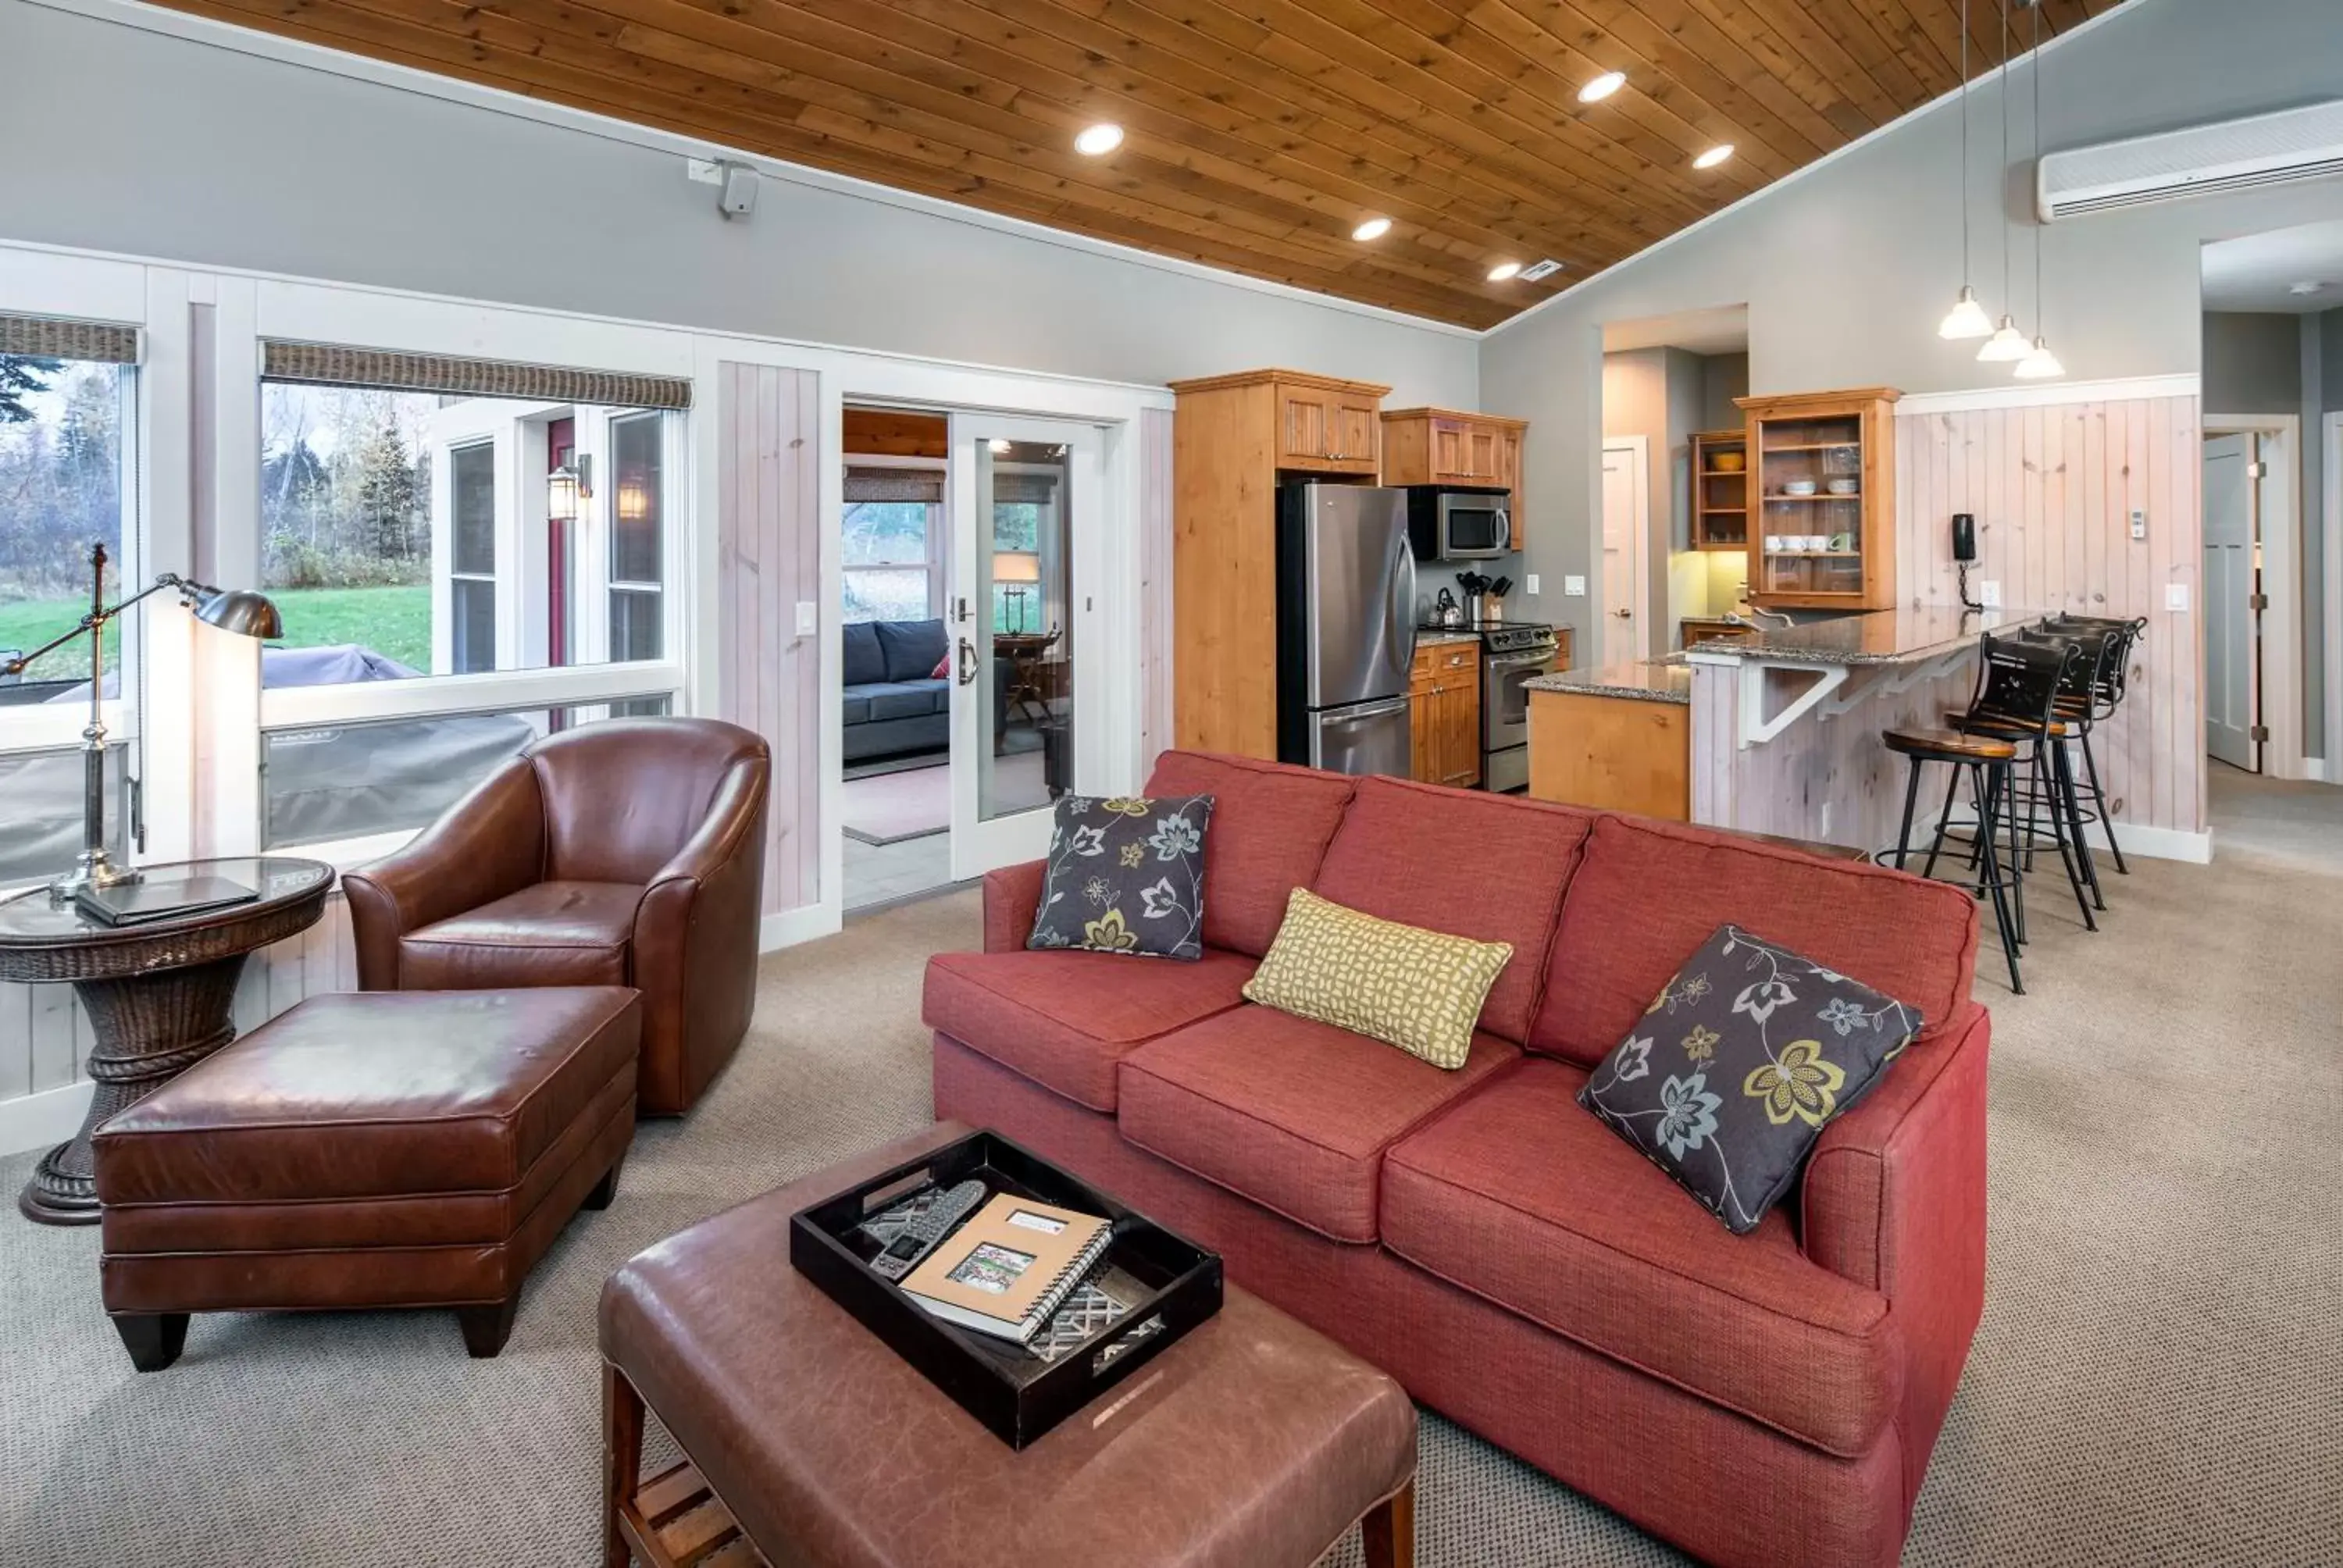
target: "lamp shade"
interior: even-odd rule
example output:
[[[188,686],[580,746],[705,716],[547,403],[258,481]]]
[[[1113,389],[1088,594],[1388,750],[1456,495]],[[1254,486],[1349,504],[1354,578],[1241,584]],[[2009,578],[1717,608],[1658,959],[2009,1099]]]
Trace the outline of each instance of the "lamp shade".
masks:
[[[200,599],[196,608],[196,618],[204,623],[232,633],[265,640],[280,638],[284,634],[280,612],[271,598],[254,590],[231,589],[214,591]]]
[[[565,466],[548,475],[547,508],[548,519],[557,522],[572,522],[578,518],[580,489],[579,476],[572,467]]]
[[[1001,552],[993,558],[992,578],[998,584],[1034,584],[1041,580],[1039,555],[1023,552]]]
[[[1999,327],[1979,349],[1976,358],[1984,362],[2015,362],[2025,357],[2029,349],[2028,341],[2016,327],[2013,318],[2006,313],[2001,318]]]
[[[1939,337],[1947,340],[1979,339],[1989,337],[1994,332],[1994,324],[1976,297],[1973,288],[1964,286],[1956,305],[1939,325]]]

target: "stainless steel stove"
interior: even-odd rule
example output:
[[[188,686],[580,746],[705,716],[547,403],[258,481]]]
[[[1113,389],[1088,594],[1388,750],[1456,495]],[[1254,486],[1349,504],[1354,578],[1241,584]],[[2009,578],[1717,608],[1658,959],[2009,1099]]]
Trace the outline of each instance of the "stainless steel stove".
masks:
[[[1549,624],[1508,620],[1439,629],[1469,631],[1480,639],[1482,684],[1481,721],[1483,788],[1498,792],[1525,789],[1528,782],[1528,679],[1552,671],[1558,657],[1559,638]]]

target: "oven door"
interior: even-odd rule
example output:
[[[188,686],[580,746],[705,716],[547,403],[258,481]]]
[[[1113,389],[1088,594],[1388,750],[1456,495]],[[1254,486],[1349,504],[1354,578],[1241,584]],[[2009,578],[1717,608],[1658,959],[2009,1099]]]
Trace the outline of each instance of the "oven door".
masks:
[[[1528,737],[1528,680],[1552,671],[1558,655],[1552,649],[1484,655],[1483,662],[1483,689],[1482,704],[1483,748],[1484,754],[1527,745]]]
[[[1443,493],[1438,500],[1441,555],[1443,559],[1493,558],[1506,554],[1512,547],[1508,497],[1466,493]]]

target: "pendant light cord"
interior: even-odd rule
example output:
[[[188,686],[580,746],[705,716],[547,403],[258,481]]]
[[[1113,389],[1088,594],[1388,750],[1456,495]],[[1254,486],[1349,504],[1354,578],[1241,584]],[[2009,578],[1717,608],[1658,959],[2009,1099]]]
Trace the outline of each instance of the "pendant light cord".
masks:
[[[1960,97],[1961,126],[1961,180],[1959,201],[1963,236],[1963,285],[1965,291],[1973,285],[1973,255],[1969,196],[1971,191],[1970,130],[1968,104],[1969,89],[1970,0],[1962,0],[1961,15],[1962,40],[1960,64],[1961,73]]]
[[[2000,115],[2002,188],[1998,202],[2004,210],[2003,240],[2004,282],[2004,301],[2010,298],[2012,276],[2009,232],[2011,226],[2006,214],[2006,185],[2008,160],[2008,114],[2010,48],[2009,0],[2001,0],[2001,59],[1998,86]]]
[[[2032,90],[2032,131],[2034,175],[2038,184],[2042,141],[2040,65],[2041,0],[2035,0],[2031,27],[2032,36],[2029,65]],[[2045,314],[2043,286],[2043,226],[2038,211],[2035,215],[2033,242],[2035,272],[2036,335],[2038,340],[2043,337]]]

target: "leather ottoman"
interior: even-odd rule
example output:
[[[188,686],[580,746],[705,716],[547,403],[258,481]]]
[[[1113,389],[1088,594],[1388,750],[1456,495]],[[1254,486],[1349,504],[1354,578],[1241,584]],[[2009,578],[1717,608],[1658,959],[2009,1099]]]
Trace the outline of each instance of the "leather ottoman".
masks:
[[[606,1563],[625,1568],[632,1552],[651,1567],[768,1563],[802,1568],[1306,1568],[1363,1520],[1370,1568],[1412,1563],[1417,1414],[1397,1382],[1260,1300],[1231,1286],[1221,1312],[1021,1452],[999,1440],[791,1267],[787,1228],[795,1211],[965,1135],[967,1128],[945,1123],[709,1218],[638,1255],[605,1285],[600,1312],[606,1422]],[[639,1473],[645,1402],[686,1455],[685,1462],[646,1483]]]
[[[522,1280],[577,1210],[608,1205],[633,1132],[640,1011],[637,992],[618,986],[490,991],[359,993],[315,996],[216,1053],[101,1126],[93,1143],[102,1215],[102,1299],[140,1371],[162,1370],[179,1355],[191,1312],[454,1306],[472,1356],[495,1356],[510,1332]]]

